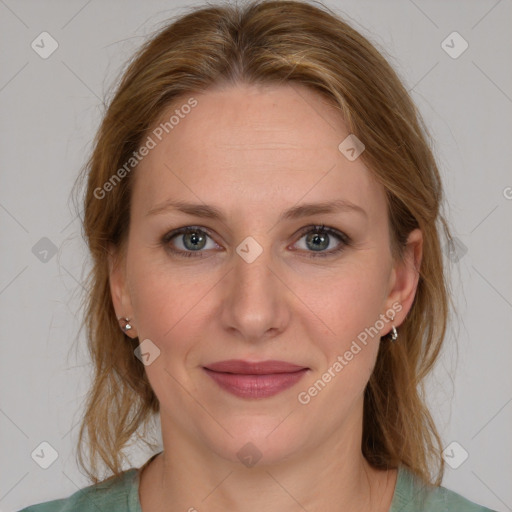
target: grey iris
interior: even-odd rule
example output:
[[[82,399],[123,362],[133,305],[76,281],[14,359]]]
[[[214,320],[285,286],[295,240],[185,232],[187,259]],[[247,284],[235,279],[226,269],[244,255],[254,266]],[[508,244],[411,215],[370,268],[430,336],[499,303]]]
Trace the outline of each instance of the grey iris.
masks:
[[[206,236],[196,231],[195,232],[185,233],[183,237],[184,246],[189,250],[199,250],[203,248],[206,244]],[[190,240],[190,244],[188,243]]]
[[[329,243],[329,235],[327,234],[315,233],[311,233],[306,236],[306,243],[310,248],[309,244],[312,243],[311,248],[315,251],[323,250],[328,247]]]

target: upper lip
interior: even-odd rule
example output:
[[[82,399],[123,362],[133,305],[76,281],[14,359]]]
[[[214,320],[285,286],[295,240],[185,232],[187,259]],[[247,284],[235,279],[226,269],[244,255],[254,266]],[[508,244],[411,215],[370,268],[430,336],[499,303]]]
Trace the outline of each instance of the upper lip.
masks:
[[[282,361],[275,360],[271,360],[255,362],[251,362],[243,360],[225,360],[206,365],[205,368],[213,371],[238,374],[264,374],[287,373],[294,372],[305,369],[306,367]]]

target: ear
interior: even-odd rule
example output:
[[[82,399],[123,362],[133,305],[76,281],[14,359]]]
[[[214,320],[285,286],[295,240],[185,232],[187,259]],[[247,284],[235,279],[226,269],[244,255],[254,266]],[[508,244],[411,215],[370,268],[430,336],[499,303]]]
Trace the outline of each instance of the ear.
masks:
[[[391,323],[397,328],[403,322],[413,303],[419,280],[419,272],[421,264],[423,248],[423,237],[420,229],[414,229],[409,235],[403,253],[403,258],[395,262],[391,273],[389,294],[386,300],[387,308],[397,312]]]
[[[111,244],[108,251],[109,282],[111,295],[114,308],[117,318],[129,318],[132,326],[131,330],[125,333],[129,337],[134,338],[138,336],[134,325],[133,312],[126,275],[126,262],[119,248],[115,247]]]

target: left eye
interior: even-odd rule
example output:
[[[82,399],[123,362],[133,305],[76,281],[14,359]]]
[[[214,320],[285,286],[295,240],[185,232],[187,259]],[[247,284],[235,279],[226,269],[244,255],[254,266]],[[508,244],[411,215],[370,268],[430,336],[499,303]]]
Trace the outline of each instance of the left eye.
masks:
[[[318,253],[315,254],[308,255],[314,257],[319,256],[327,256],[341,251],[345,246],[349,245],[349,239],[347,235],[331,228],[327,228],[324,226],[315,226],[306,228],[298,242],[304,239],[304,242],[300,248],[308,252]],[[332,249],[333,239],[337,239],[338,242],[336,246]],[[330,246],[331,249],[326,251]]]

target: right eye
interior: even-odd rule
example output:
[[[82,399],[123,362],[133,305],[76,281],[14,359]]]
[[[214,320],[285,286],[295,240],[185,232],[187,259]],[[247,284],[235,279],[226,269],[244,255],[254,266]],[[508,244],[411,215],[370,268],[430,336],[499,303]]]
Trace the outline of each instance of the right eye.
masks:
[[[205,257],[200,253],[205,252],[203,249],[214,249],[219,247],[211,238],[207,232],[203,229],[195,226],[186,226],[169,232],[162,238],[162,244],[172,253],[182,257]],[[208,239],[212,240],[208,248]]]

